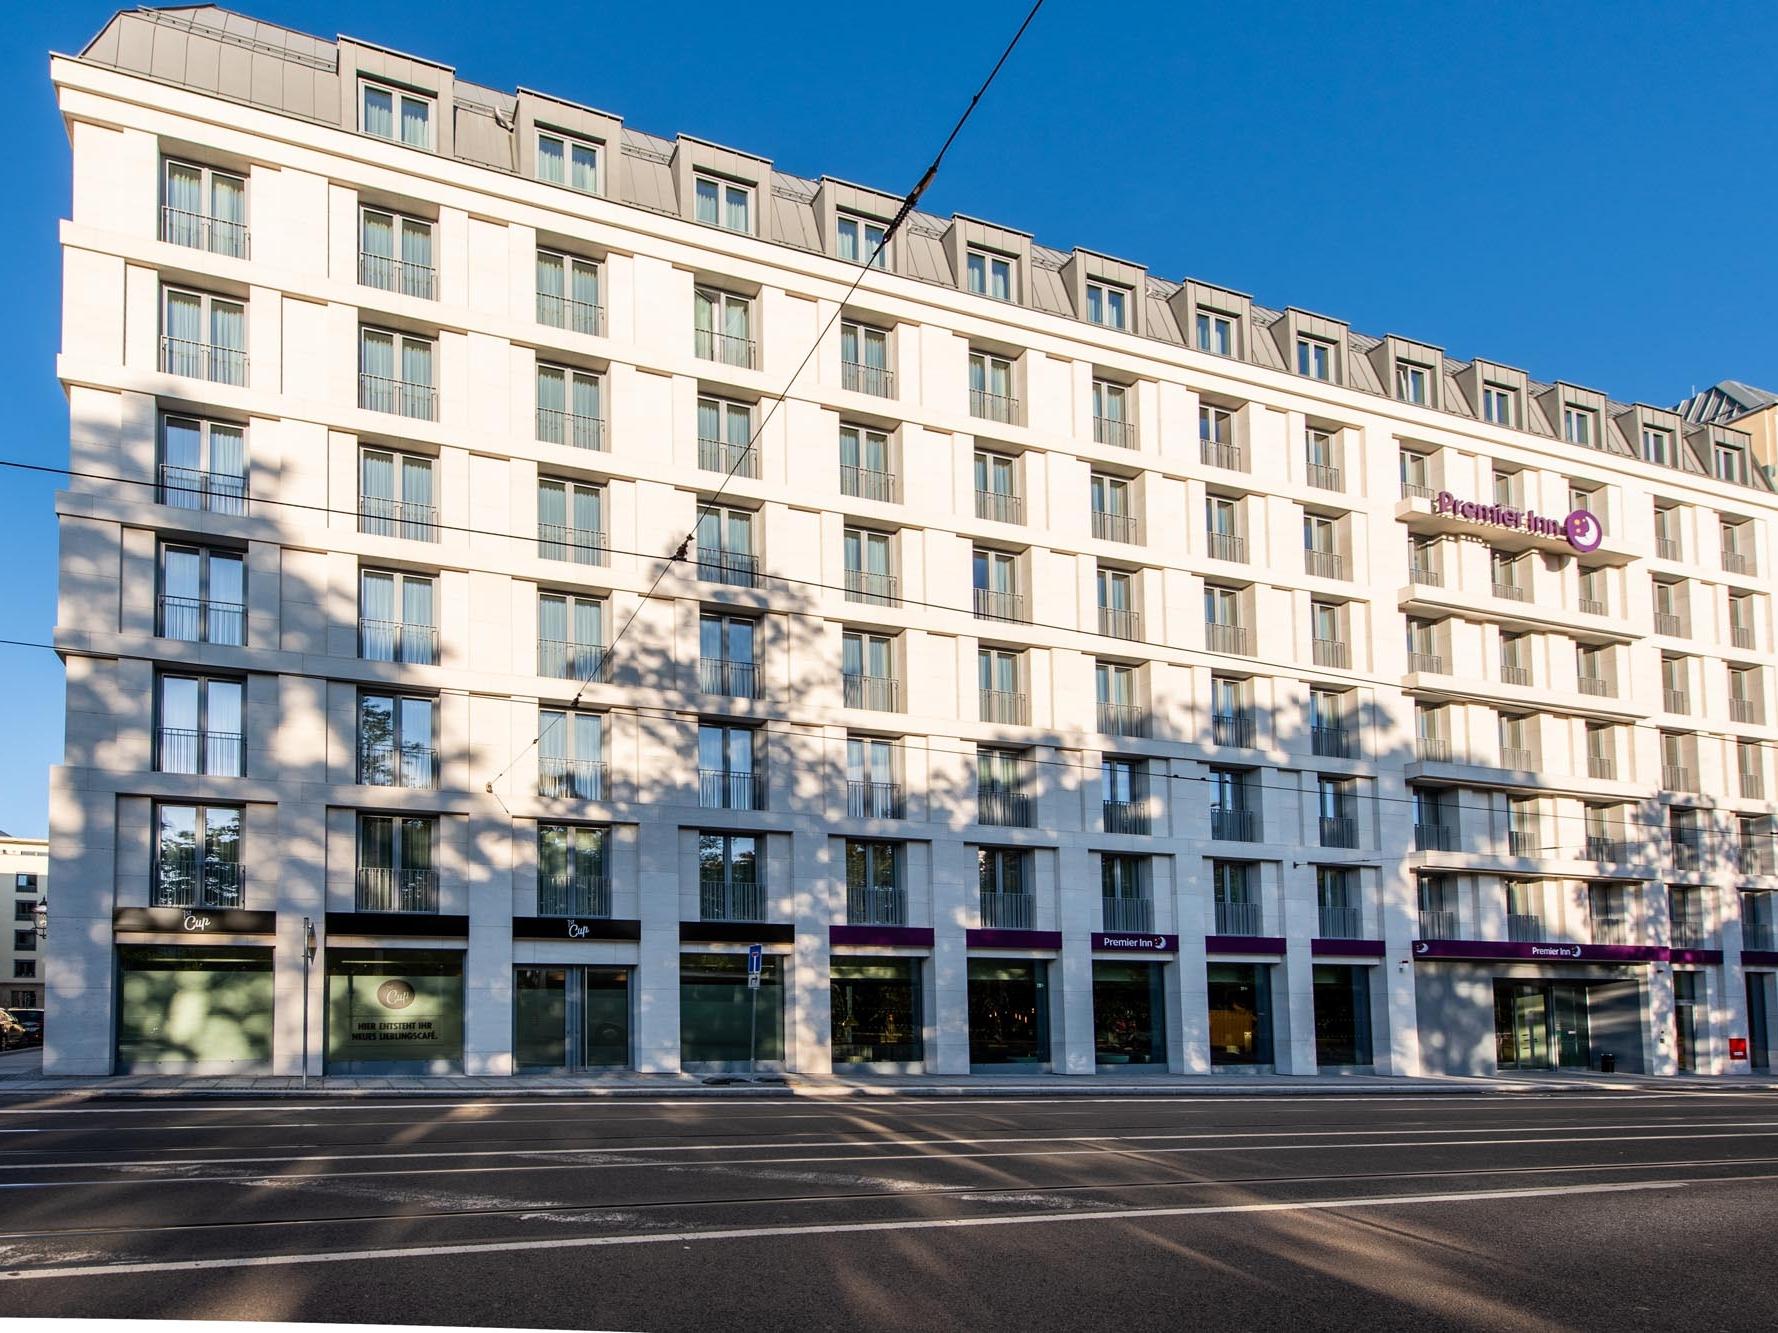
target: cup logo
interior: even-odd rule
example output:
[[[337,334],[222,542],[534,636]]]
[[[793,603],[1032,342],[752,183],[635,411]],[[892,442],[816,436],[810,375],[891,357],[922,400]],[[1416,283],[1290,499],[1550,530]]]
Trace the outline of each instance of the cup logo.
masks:
[[[405,1008],[413,1002],[416,994],[412,985],[405,980],[387,980],[379,986],[377,992],[378,1002],[386,1009],[397,1010]]]

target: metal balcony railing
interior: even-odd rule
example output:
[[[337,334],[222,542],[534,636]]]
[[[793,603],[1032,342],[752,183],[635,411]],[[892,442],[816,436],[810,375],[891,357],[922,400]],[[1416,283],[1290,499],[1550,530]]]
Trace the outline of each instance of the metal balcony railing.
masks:
[[[1444,583],[1442,572],[1434,568],[1422,566],[1410,566],[1410,579],[1413,583],[1429,586],[1442,587]]]
[[[1132,799],[1127,801],[1102,800],[1102,819],[1104,831],[1109,834],[1149,835],[1151,831],[1151,820],[1145,799]]]
[[[1775,849],[1770,840],[1762,842],[1744,841],[1738,844],[1736,850],[1737,867],[1743,875],[1770,875],[1774,873]]]
[[[1587,757],[1588,777],[1604,780],[1617,780],[1617,767],[1614,755],[1599,753],[1589,753]]]
[[[1032,825],[1033,803],[1031,796],[1024,791],[995,784],[980,784],[978,788],[978,823],[982,825],[1013,827],[1028,827]]]
[[[1321,847],[1355,849],[1358,845],[1357,820],[1350,816],[1319,816],[1319,839]]]
[[[1763,775],[1755,772],[1742,771],[1738,774],[1740,793],[1743,798],[1757,800],[1764,799],[1764,788]]]
[[[1248,469],[1245,449],[1241,445],[1205,440],[1201,440],[1201,462],[1206,466],[1216,467],[1225,470],[1246,473]]]
[[[1312,643],[1313,662],[1317,666],[1340,669],[1349,669],[1351,664],[1349,644],[1345,640],[1316,638]]]
[[[1577,608],[1583,614],[1602,616],[1609,614],[1609,605],[1604,600],[1581,597],[1577,601]]]
[[[434,299],[436,290],[436,271],[433,266],[373,253],[361,250],[359,254],[359,281],[361,285],[429,300]]]
[[[759,665],[753,662],[704,657],[699,660],[699,687],[702,692],[749,699],[755,699],[761,696]]]
[[[754,340],[736,335],[725,334],[705,329],[695,329],[694,334],[694,353],[697,358],[748,369],[756,368],[756,345]]]
[[[1007,725],[1028,725],[1030,712],[1028,695],[1023,692],[981,689],[979,693],[979,721]]]
[[[426,745],[385,743],[381,744],[361,744],[358,759],[359,781],[364,784],[413,789],[435,789],[438,784],[438,754],[434,747]]]
[[[1343,581],[1346,577],[1343,556],[1336,552],[1307,548],[1304,553],[1306,574],[1310,576]]]
[[[249,232],[244,224],[162,205],[160,212],[160,239],[165,242],[208,251],[215,254],[244,259],[249,257]]]
[[[1677,539],[1657,537],[1656,542],[1656,554],[1659,559],[1676,561],[1681,558],[1681,544]]]
[[[1262,932],[1263,921],[1261,904],[1252,902],[1217,901],[1214,905],[1216,933],[1220,935],[1241,936],[1257,936]]]
[[[242,516],[248,509],[246,477],[241,474],[210,471],[160,464],[158,470],[159,488],[157,497],[160,503],[173,507]]]
[[[1663,764],[1662,769],[1662,786],[1669,790],[1694,791],[1692,770],[1688,766]]]
[[[1689,712],[1689,692],[1680,689],[1666,688],[1663,692],[1663,705],[1666,712],[1678,714],[1685,714]]]
[[[437,415],[437,389],[431,384],[390,378],[361,372],[359,376],[359,405],[361,409],[396,414],[415,419],[435,420]]]
[[[896,575],[848,569],[844,571],[845,598],[849,601],[872,605],[894,607],[900,604],[898,579]]]
[[[1213,743],[1219,746],[1250,748],[1255,744],[1256,728],[1255,720],[1251,714],[1244,712],[1232,713],[1215,713],[1211,715]]]
[[[1528,591],[1520,585],[1514,582],[1504,582],[1496,580],[1492,584],[1493,595],[1497,598],[1516,601],[1526,601],[1529,597]]]
[[[842,387],[847,390],[892,399],[895,395],[895,376],[891,370],[842,359]]]
[[[759,451],[749,442],[733,442],[723,439],[700,437],[698,441],[698,465],[701,470],[757,479],[760,475]]]
[[[1154,903],[1148,898],[1102,896],[1102,926],[1106,933],[1152,933],[1154,929]]]
[[[1100,701],[1097,706],[1099,731],[1104,734],[1131,737],[1141,737],[1146,735],[1148,728],[1148,710],[1134,704]]]
[[[1656,611],[1654,615],[1654,632],[1659,635],[1670,637],[1684,637],[1681,617],[1676,614]]]
[[[1437,910],[1421,910],[1418,914],[1419,938],[1431,940],[1453,939],[1458,937],[1458,917],[1456,912]]]
[[[1724,572],[1741,575],[1750,575],[1756,572],[1755,561],[1751,555],[1725,549],[1722,556],[1722,567]]]
[[[1670,939],[1672,947],[1686,949],[1702,949],[1715,948],[1717,944],[1716,936],[1706,922],[1697,918],[1683,918],[1670,921]]]
[[[1442,654],[1413,651],[1408,652],[1408,669],[1410,673],[1445,674],[1445,661]]]
[[[547,917],[575,917],[608,918],[612,915],[612,884],[609,875],[576,869],[564,874],[539,877],[537,892],[537,915]]]
[[[1129,544],[1139,544],[1137,521],[1133,515],[1109,512],[1095,509],[1091,512],[1092,535],[1097,539]]]
[[[603,681],[607,676],[609,657],[605,645],[553,640],[538,640],[537,672],[539,676],[555,679],[585,681]]]
[[[359,504],[359,530],[362,534],[396,537],[402,539],[435,542],[439,540],[438,511],[436,506],[378,496],[361,496]]]
[[[604,566],[610,561],[606,532],[564,524],[540,523],[538,528],[538,554],[540,558],[574,563],[591,566]]]
[[[239,645],[245,642],[245,606],[240,603],[163,595],[157,598],[159,636],[183,641]]]
[[[766,919],[766,898],[764,884],[748,882],[728,882],[717,880],[706,880],[700,882],[700,919],[709,922],[723,921],[762,922]]]
[[[1592,675],[1581,675],[1577,679],[1578,690],[1584,694],[1606,697],[1615,697],[1616,692],[1614,683],[1609,677]]]
[[[1731,636],[1732,646],[1738,649],[1753,650],[1757,649],[1757,636],[1754,627],[1746,625],[1731,624]]]
[[[1511,828],[1507,831],[1508,853],[1514,857],[1535,857],[1543,854],[1542,836],[1538,829],[1534,827]]]
[[[1134,422],[1116,418],[1095,415],[1093,419],[1093,436],[1096,443],[1133,450],[1137,444],[1135,426]]]
[[[759,558],[755,555],[701,546],[696,550],[697,577],[704,581],[733,586],[752,588],[757,586],[759,575]]]
[[[1518,746],[1502,746],[1499,755],[1501,768],[1519,771],[1528,771],[1537,767],[1534,752],[1530,749]]]
[[[759,811],[766,809],[767,795],[766,774],[762,771],[742,771],[723,769],[699,769],[700,805],[704,808]]]
[[[1704,858],[1702,834],[1697,830],[1672,830],[1670,834],[1671,846],[1671,859],[1676,869],[1683,871],[1695,871],[1701,868]]]
[[[1620,864],[1628,859],[1628,843],[1609,834],[1597,833],[1587,833],[1585,837],[1585,843],[1581,858],[1607,864]]]
[[[979,896],[979,910],[983,927],[993,929],[1032,929],[1035,921],[1035,900],[1032,894],[1024,892],[1008,892],[981,890]]]
[[[1623,945],[1631,943],[1628,918],[1620,914],[1598,914],[1591,917],[1591,935],[1593,943],[1605,945]]]
[[[1213,621],[1206,621],[1206,646],[1209,651],[1232,655],[1253,656],[1252,631],[1245,626]]]
[[[847,923],[854,925],[902,926],[907,921],[907,898],[905,890],[899,887],[848,885],[847,896]]]
[[[358,911],[432,913],[438,912],[439,878],[436,870],[362,866],[357,869],[355,906]]]
[[[396,662],[419,665],[436,665],[439,660],[439,633],[437,627],[393,621],[359,619],[359,655],[363,660]]]
[[[990,393],[984,390],[970,389],[970,415],[974,417],[1009,424],[1017,424],[1020,401],[1015,397]]]
[[[537,322],[547,326],[595,336],[604,332],[604,308],[598,304],[586,302],[563,296],[538,292],[536,298]]]
[[[1211,809],[1211,837],[1218,840],[1231,841],[1256,842],[1260,840],[1261,824],[1258,812],[1251,809],[1213,805]]]
[[[602,451],[606,448],[604,422],[601,417],[574,413],[558,409],[538,408],[535,413],[536,437],[539,441],[594,451]]]
[[[559,756],[541,756],[538,761],[539,797],[600,802],[609,799],[611,787],[607,765],[604,761],[575,759]]]
[[[1414,827],[1415,849],[1420,852],[1447,852],[1455,850],[1457,840],[1455,826],[1439,823],[1416,823]]]
[[[1363,939],[1362,909],[1356,907],[1320,905],[1318,909],[1320,937],[1328,939]]]
[[[241,776],[243,772],[244,742],[240,733],[160,727],[156,733],[155,770],[163,773]]]
[[[1453,762],[1453,749],[1449,738],[1440,736],[1421,735],[1416,737],[1416,755],[1419,760],[1433,762]]]
[[[1729,703],[1731,721],[1748,724],[1764,724],[1764,714],[1762,700],[1755,698],[1731,696]]]
[[[896,679],[859,673],[846,673],[842,675],[844,707],[891,712],[901,712],[900,683]]]
[[[221,909],[241,908],[244,900],[244,868],[241,864],[198,856],[197,848],[188,848],[176,853],[162,851],[152,895],[152,905],[159,907],[195,907]]]
[[[1434,488],[1428,484],[1404,480],[1401,484],[1401,490],[1403,498],[1413,498],[1432,499],[1435,494]]]
[[[1352,757],[1352,740],[1350,728],[1340,725],[1313,725],[1311,729],[1312,753],[1317,756],[1343,759]]]
[[[1308,486],[1335,492],[1343,491],[1343,481],[1342,470],[1336,466],[1309,462],[1306,466],[1306,478]]]
[[[235,386],[245,386],[248,381],[248,359],[244,350],[163,335],[160,340],[160,369],[166,373]]]
[[[1235,534],[1211,531],[1207,535],[1207,553],[1212,558],[1230,562],[1247,563],[1247,547],[1245,539]]]
[[[1021,622],[1025,619],[1024,610],[1024,597],[1020,594],[980,588],[974,588],[974,613],[977,618],[1009,622]]]
[[[841,465],[840,476],[842,495],[888,503],[897,503],[899,495],[898,480],[894,473],[851,465]]]
[[[1532,682],[1532,674],[1530,668],[1515,664],[1502,662],[1499,667],[1500,681],[1504,684],[1518,686],[1529,686]]]
[[[988,520],[1013,524],[1023,524],[1022,498],[1014,493],[977,489],[975,493],[975,512],[978,519]]]
[[[1749,922],[1743,924],[1743,950],[1778,952],[1778,924],[1767,922]]]
[[[847,786],[847,810],[849,818],[862,819],[901,819],[905,817],[905,796],[902,784],[889,782],[848,781]]]
[[[1509,941],[1521,943],[1540,941],[1544,939],[1544,925],[1541,916],[1537,914],[1510,913],[1507,918]]]
[[[1129,640],[1138,640],[1142,637],[1141,614],[1134,609],[1103,606],[1098,606],[1098,632],[1103,636]]]

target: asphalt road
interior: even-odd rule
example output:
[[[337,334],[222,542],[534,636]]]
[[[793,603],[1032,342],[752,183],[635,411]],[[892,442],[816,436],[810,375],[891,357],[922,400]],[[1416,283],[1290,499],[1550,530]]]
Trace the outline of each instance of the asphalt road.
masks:
[[[0,1315],[268,1319],[648,1330],[1190,1328],[1772,1328],[1778,1325],[1778,1093],[1703,1092],[1505,1096],[1190,1097],[912,1100],[343,1101],[0,1103]]]

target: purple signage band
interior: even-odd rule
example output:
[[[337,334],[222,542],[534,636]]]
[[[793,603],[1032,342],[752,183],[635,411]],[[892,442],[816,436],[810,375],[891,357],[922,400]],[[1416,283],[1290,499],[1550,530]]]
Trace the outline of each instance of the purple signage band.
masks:
[[[1311,955],[1315,957],[1363,957],[1380,958],[1385,955],[1385,943],[1379,940],[1315,938],[1311,940]]]
[[[1414,958],[1421,960],[1464,959],[1599,963],[1649,963],[1668,961],[1670,950],[1663,946],[1610,945],[1555,942],[1512,942],[1457,940],[1416,940],[1412,946]]]
[[[1564,540],[1576,551],[1583,554],[1596,550],[1603,540],[1603,529],[1598,517],[1583,509],[1574,510],[1560,519],[1507,505],[1487,504],[1459,499],[1449,491],[1439,491],[1433,501],[1433,513],[1525,533],[1531,536]]]
[[[1062,945],[1060,932],[1011,929],[980,928],[966,930],[966,948],[1060,951]]]
[[[1741,954],[1741,962],[1743,966],[1752,966],[1771,967],[1778,966],[1778,951],[1758,950],[1748,950],[1744,949]]]
[[[1206,937],[1205,945],[1207,954],[1280,955],[1286,954],[1286,940],[1282,937],[1212,935]]]
[[[1719,965],[1723,959],[1723,952],[1719,949],[1671,949],[1670,954],[1671,962],[1680,964],[1701,965]]]
[[[1178,937],[1174,935],[1131,933],[1094,933],[1091,938],[1091,946],[1094,950],[1121,953],[1176,953],[1178,949]]]
[[[932,947],[934,940],[934,929],[925,927],[905,927],[850,925],[830,925],[830,944],[836,946],[871,947]]]

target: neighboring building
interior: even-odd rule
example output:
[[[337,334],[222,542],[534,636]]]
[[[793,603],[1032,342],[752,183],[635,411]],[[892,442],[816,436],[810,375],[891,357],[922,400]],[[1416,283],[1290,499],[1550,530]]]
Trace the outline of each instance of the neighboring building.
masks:
[[[37,909],[39,902],[47,902],[49,854],[46,839],[15,838],[0,832],[0,889],[10,900],[4,935],[0,935],[0,1008],[43,1009],[45,944],[37,932]]]
[[[1774,479],[1774,468],[1778,468],[1778,394],[1733,380],[1723,380],[1709,389],[1695,394],[1674,408],[1690,423],[1729,426],[1748,435],[1755,464],[1762,470],[1769,483]]]
[[[898,199],[687,136],[661,140],[583,105],[466,84],[448,66],[198,8],[124,13],[52,73],[74,150],[61,360],[76,477],[59,500],[68,747],[51,795],[57,890],[50,1071],[299,1068],[307,920],[316,1070],[728,1069],[748,1060],[750,1005],[767,1068],[1484,1072],[1615,1060],[1620,1071],[1742,1073],[1768,1063],[1774,989],[1772,491],[1742,432],[1287,308],[963,217],[914,214],[844,306]],[[748,445],[818,333],[814,363]],[[763,946],[762,987],[747,988],[748,945]]]

